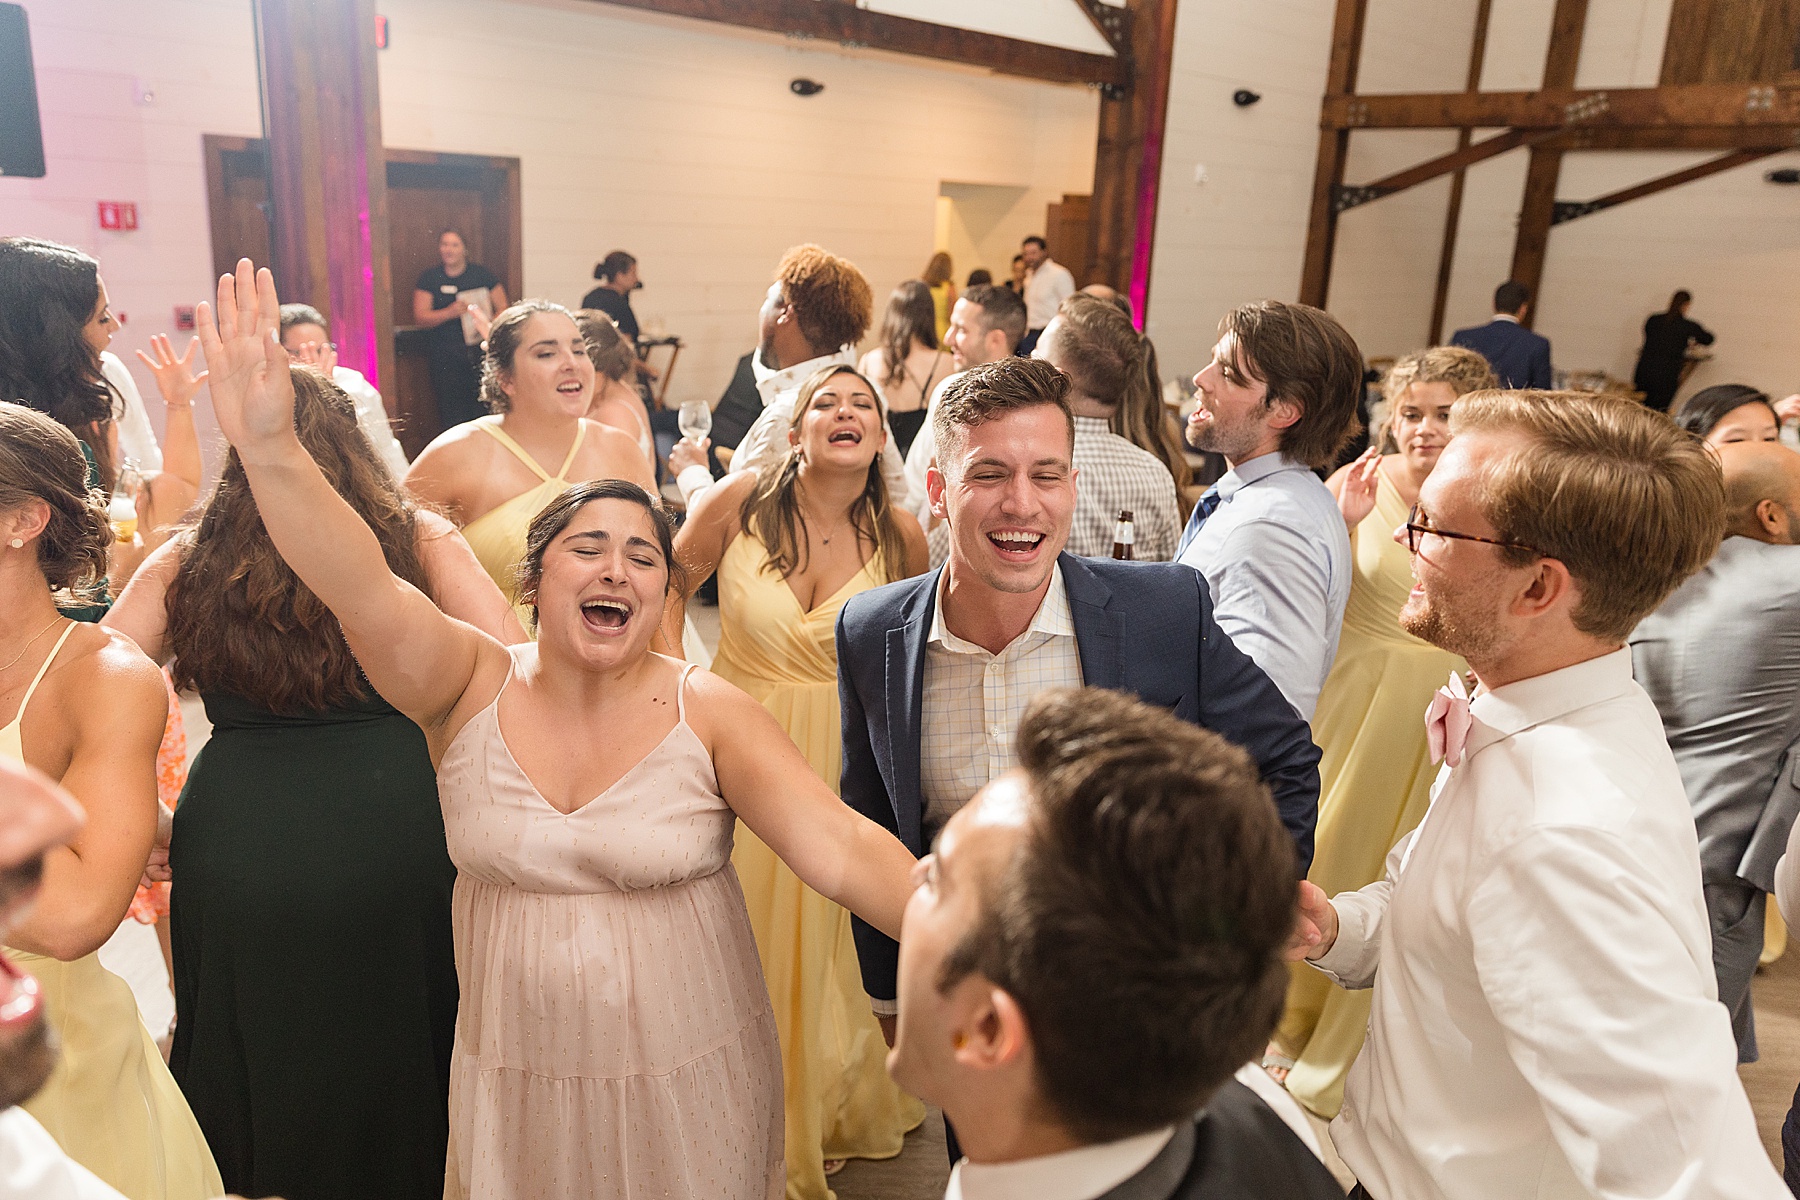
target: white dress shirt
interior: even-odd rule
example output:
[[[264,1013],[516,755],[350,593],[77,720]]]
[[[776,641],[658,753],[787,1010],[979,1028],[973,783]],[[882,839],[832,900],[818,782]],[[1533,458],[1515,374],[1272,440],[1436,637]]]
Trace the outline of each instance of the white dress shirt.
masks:
[[[1166,465],[1156,456],[1113,432],[1105,418],[1076,416],[1072,464],[1077,472],[1073,522],[1066,548],[1071,555],[1104,558],[1111,555],[1117,518],[1122,509],[1133,512],[1134,558],[1140,561],[1170,561],[1174,556],[1180,529],[1175,483]]]
[[[772,466],[780,461],[789,448],[788,435],[799,393],[804,383],[825,366],[841,364],[855,369],[855,358],[851,349],[845,348],[833,354],[815,358],[778,371],[772,371],[761,363],[760,355],[752,359],[764,408],[745,434],[732,459],[730,473]],[[897,448],[892,432],[889,427],[881,458],[882,473],[888,487],[890,504],[911,508],[903,458]]]
[[[1056,315],[1061,302],[1076,291],[1076,284],[1070,271],[1062,265],[1047,257],[1026,278],[1023,297],[1026,306],[1028,330],[1044,330]]]
[[[14,1107],[0,1113],[0,1196],[12,1200],[125,1200],[121,1194],[68,1156],[42,1126],[22,1108]]]
[[[1736,1069],[1736,1047],[1727,1013],[1718,1003],[1693,819],[1655,707],[1633,679],[1630,652],[1625,649],[1476,695],[1463,764],[1440,771],[1427,817],[1389,854],[1385,880],[1334,898],[1341,933],[1317,966],[1345,987],[1375,987],[1368,1040],[1351,1070],[1332,1141],[1365,1187],[1381,1200],[1502,1200],[1651,1197],[1697,1200],[1789,1197],[1764,1150]]]
[[[1311,722],[1321,689],[1335,659],[1353,572],[1348,530],[1334,497],[1311,470],[1276,451],[1238,464],[1215,484],[1221,503],[1179,553],[1178,561],[1198,569],[1207,580],[1217,622],[1239,648],[1268,675],[1303,718]]]
[[[975,1164],[965,1157],[953,1167],[944,1200],[1093,1200],[1132,1178],[1150,1164],[1175,1135],[1173,1125],[1144,1134],[1019,1161],[993,1164]]]
[[[376,452],[397,481],[405,475],[410,464],[393,431],[382,396],[359,371],[339,365],[333,369],[332,381],[351,398],[354,404],[358,424]]]
[[[1060,566],[1055,566],[1047,593],[1027,629],[997,655],[950,632],[943,621],[942,596],[946,575],[940,578],[927,645],[922,686],[921,727],[921,788],[925,805],[923,832],[927,843],[982,786],[1017,766],[1014,741],[1019,722],[1033,697],[1049,689],[1082,687],[1082,673],[1070,607]]]
[[[153,472],[162,470],[162,454],[140,392],[126,364],[109,350],[101,353],[102,375],[117,393],[118,399],[114,413],[121,453],[143,471]]]

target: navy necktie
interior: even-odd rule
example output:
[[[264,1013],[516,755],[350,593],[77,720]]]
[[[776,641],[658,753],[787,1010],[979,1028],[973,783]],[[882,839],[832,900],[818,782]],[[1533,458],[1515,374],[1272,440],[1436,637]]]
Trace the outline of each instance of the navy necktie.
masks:
[[[1219,507],[1223,499],[1216,483],[1204,492],[1197,503],[1181,536],[1177,553],[1177,559],[1197,536],[1205,522]]]

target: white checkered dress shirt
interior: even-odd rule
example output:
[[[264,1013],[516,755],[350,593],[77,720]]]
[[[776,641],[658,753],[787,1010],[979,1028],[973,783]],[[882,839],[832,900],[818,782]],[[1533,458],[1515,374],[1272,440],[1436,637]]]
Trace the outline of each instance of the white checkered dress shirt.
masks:
[[[925,808],[923,832],[927,845],[956,811],[966,804],[982,786],[1016,766],[1013,740],[1025,709],[1036,694],[1052,689],[1081,687],[1083,677],[1063,575],[1057,566],[1044,599],[1027,630],[996,655],[947,631],[942,617],[942,579],[939,585],[927,646],[923,680],[921,726],[921,781]]]
[[[1076,507],[1066,550],[1080,557],[1107,557],[1112,553],[1116,520],[1121,509],[1133,512],[1135,540],[1133,558],[1142,561],[1168,561],[1174,558],[1181,529],[1174,481],[1166,465],[1154,455],[1111,431],[1106,419],[1076,416],[1072,464],[1078,470]]]

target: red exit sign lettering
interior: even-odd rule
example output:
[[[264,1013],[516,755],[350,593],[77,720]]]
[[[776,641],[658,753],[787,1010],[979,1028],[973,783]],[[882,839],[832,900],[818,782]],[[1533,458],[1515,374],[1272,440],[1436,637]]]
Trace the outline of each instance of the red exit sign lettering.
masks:
[[[136,230],[138,226],[138,216],[137,207],[134,202],[110,201],[97,201],[99,227],[104,230]]]

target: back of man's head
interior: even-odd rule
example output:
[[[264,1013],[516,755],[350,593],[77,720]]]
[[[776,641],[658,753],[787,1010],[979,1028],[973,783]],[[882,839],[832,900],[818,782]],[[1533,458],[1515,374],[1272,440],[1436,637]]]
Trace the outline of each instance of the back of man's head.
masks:
[[[1266,1043],[1282,1008],[1287,977],[1280,955],[1294,922],[1294,848],[1249,754],[1214,734],[1118,692],[1087,689],[1047,693],[1034,701],[1021,722],[1016,745],[1032,799],[1026,833],[1007,871],[986,890],[978,919],[945,964],[945,974],[978,972],[1017,1000],[1029,1026],[1041,1099],[1071,1133],[1089,1143],[1115,1140],[1187,1118]]]
[[[1509,280],[1498,287],[1494,293],[1493,308],[1496,313],[1518,316],[1531,299],[1531,291],[1525,284]]]
[[[1106,405],[1118,405],[1128,389],[1145,374],[1146,338],[1135,329],[1126,314],[1111,299],[1078,292],[1064,300],[1058,310],[1058,319],[1046,332],[1044,341],[1053,343],[1058,365],[1070,378],[1073,389],[1077,394]]]
[[[784,299],[792,306],[802,334],[819,354],[828,354],[861,341],[872,321],[872,291],[865,277],[854,264],[815,245],[807,244],[789,249],[776,268],[775,279],[781,286]]]
[[[1220,323],[1221,337],[1228,335],[1235,341],[1236,366],[1266,386],[1266,401],[1286,400],[1299,408],[1301,416],[1281,433],[1281,453],[1314,468],[1326,467],[1361,428],[1359,409],[1362,396],[1364,368],[1359,348],[1344,327],[1321,308],[1269,300],[1243,305],[1227,314]]]
[[[950,476],[963,448],[965,430],[999,419],[1011,412],[1043,406],[1054,406],[1066,417],[1071,454],[1074,437],[1074,421],[1069,399],[1070,379],[1045,361],[1012,357],[974,367],[953,378],[944,389],[931,416],[936,444],[939,469]]]
[[[1727,509],[1727,534],[1791,544],[1800,536],[1800,455],[1779,442],[1735,442],[1715,447],[1723,471]],[[1775,515],[1766,505],[1780,511],[1781,521],[1765,520]]]
[[[1679,584],[1706,563],[1719,545],[1725,526],[1725,493],[1719,463],[1699,441],[1661,415],[1628,398],[1577,392],[1487,391],[1461,396],[1451,413],[1452,435],[1484,433],[1518,436],[1521,446],[1488,469],[1481,485],[1481,506],[1502,541],[1515,544],[1498,550],[1504,561],[1517,568],[1543,556],[1561,561],[1580,588],[1580,600],[1570,617],[1576,629],[1590,637],[1619,644]]]
[[[961,299],[981,310],[980,319],[983,334],[996,330],[1002,331],[1005,339],[1005,355],[1012,355],[1025,334],[1027,325],[1027,311],[1022,297],[1010,289],[990,284],[971,286],[962,295]]]

